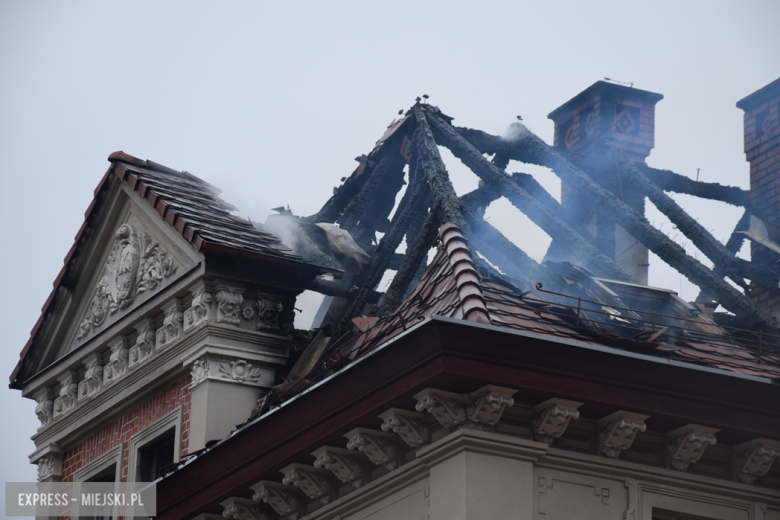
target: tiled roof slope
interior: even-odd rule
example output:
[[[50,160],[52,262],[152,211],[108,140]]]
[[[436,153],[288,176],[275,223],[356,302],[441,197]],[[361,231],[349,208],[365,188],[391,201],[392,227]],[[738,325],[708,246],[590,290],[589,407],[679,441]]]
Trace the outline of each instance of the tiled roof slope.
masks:
[[[112,163],[94,191],[94,198],[85,213],[85,219],[75,237],[74,242],[64,259],[63,266],[54,282],[52,291],[41,309],[41,313],[32,330],[29,339],[20,353],[20,359],[9,378],[12,386],[20,371],[23,362],[65,276],[98,201],[98,195],[104,187],[110,175],[116,175],[143,198],[199,252],[214,251],[278,259],[286,262],[307,263],[303,258],[289,253],[289,249],[276,236],[258,229],[249,221],[230,214],[236,208],[219,197],[219,189],[187,172],[174,170],[151,161],[139,159],[120,151],[111,154],[107,159]]]
[[[176,171],[150,161],[141,160],[121,152],[115,152],[109,156],[109,160],[115,163],[114,171],[121,179],[136,191],[170,224],[199,251],[214,246],[301,261],[301,257],[290,254],[288,249],[276,236],[258,229],[249,221],[229,213],[236,208],[218,197],[221,190],[186,172]]]
[[[495,276],[482,276],[480,283],[491,325],[522,331],[527,331],[546,336],[562,338],[580,343],[624,350],[716,368],[747,375],[776,379],[780,378],[780,356],[765,351],[760,360],[756,352],[723,342],[712,344],[689,338],[674,337],[674,344],[621,337],[601,331],[596,327],[574,326],[573,320],[567,320],[566,312],[551,300],[545,303],[546,295],[536,290],[531,283],[514,280],[512,284],[505,279]],[[458,296],[458,285],[446,248],[441,248],[426,270],[421,281],[403,302],[397,311],[358,335],[344,337],[332,350],[339,352],[335,357],[351,361],[363,356],[424,319],[435,315],[464,319],[464,308]]]

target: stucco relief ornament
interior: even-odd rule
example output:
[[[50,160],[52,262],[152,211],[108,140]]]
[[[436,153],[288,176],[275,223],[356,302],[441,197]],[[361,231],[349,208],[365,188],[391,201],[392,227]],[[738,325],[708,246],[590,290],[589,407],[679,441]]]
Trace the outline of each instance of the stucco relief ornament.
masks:
[[[213,297],[212,293],[207,291],[205,285],[200,281],[192,290],[194,295],[191,307],[184,312],[183,317],[183,325],[185,333],[203,323],[208,322],[211,317],[211,306]]]
[[[417,393],[413,397],[418,400],[416,410],[421,411],[426,410],[434,416],[443,426],[451,428],[470,428],[489,431],[493,429],[507,405],[511,407],[514,403],[512,396],[517,390],[492,385],[488,385],[468,394],[459,394],[430,388]]]
[[[136,340],[136,345],[131,348],[129,352],[129,367],[133,369],[152,357],[156,354],[156,336],[151,323],[148,319],[144,319],[134,326],[138,332],[138,336]]]
[[[158,349],[162,349],[175,342],[183,336],[183,314],[181,310],[181,302],[177,299],[174,300],[162,308],[165,314],[163,326],[157,330],[157,345]]]
[[[271,506],[278,514],[291,520],[297,520],[306,513],[306,508],[303,500],[297,489],[293,486],[285,485],[270,481],[263,481],[250,487],[255,491],[252,498],[256,502],[264,502]]]
[[[53,469],[54,463],[52,455],[48,455],[43,457],[37,461],[38,471],[38,481],[43,481],[53,476]]]
[[[261,298],[257,302],[258,314],[257,329],[262,331],[271,332],[279,332],[279,318],[283,309],[282,303],[276,300]]]
[[[242,309],[242,315],[245,320],[252,320],[252,317],[253,319],[255,313],[253,308],[249,306],[247,306]]]
[[[637,434],[646,430],[646,425],[644,422],[649,416],[632,412],[622,411],[618,411],[604,418],[599,421],[600,426],[598,438],[598,445],[599,453],[607,457],[615,459],[619,458],[620,454],[631,446]]]
[[[98,393],[103,389],[103,367],[99,364],[99,360],[98,356],[93,354],[85,362],[87,369],[83,380],[78,383],[78,400],[82,402],[92,397]]]
[[[239,315],[240,307],[243,302],[243,297],[240,292],[228,290],[219,290],[216,294],[215,298],[217,302],[217,323],[227,323],[233,325],[240,325],[240,320]]]
[[[132,304],[137,294],[156,288],[162,280],[175,272],[176,267],[166,252],[145,231],[140,241],[132,226],[124,223],[117,231],[114,237],[114,243],[104,269],[105,274],[99,281],[88,313],[80,322],[76,340],[80,340],[103,325],[107,317]]]
[[[411,447],[417,448],[431,441],[431,434],[430,429],[425,422],[423,414],[396,408],[392,408],[379,416],[383,421],[381,429],[387,432],[391,430],[400,436],[403,441]]]
[[[103,368],[103,383],[105,387],[117,380],[127,373],[129,368],[128,364],[129,360],[129,351],[124,337],[120,337],[108,343],[111,350],[109,361]]]
[[[251,364],[244,360],[232,360],[234,361],[220,363],[219,367],[219,371],[223,378],[230,379],[240,383],[246,382],[255,383],[258,381],[261,374],[261,368]]]
[[[192,378],[191,387],[193,387],[207,379],[209,374],[209,360],[206,358],[195,361],[191,370],[191,380]]]

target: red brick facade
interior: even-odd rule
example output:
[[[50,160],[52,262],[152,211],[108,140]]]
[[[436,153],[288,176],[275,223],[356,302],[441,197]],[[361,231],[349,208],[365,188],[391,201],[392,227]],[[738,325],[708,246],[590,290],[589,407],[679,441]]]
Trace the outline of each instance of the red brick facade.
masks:
[[[189,389],[192,378],[187,377],[161,392],[142,405],[92,436],[65,454],[63,465],[63,482],[74,481],[74,474],[78,469],[121,443],[126,443],[122,457],[122,481],[127,481],[128,475],[129,445],[128,441],[131,437],[178,407],[182,408],[181,456],[185,456],[188,451],[188,446],[190,419],[191,394]]]
[[[760,90],[738,102],[737,106],[745,111],[744,118],[744,150],[750,165],[750,194],[753,214],[768,224],[780,228],[780,113],[780,78]],[[755,302],[775,315],[780,314],[780,291],[772,290],[751,283],[750,296]],[[756,242],[751,242],[751,260],[765,266],[774,267],[780,259],[780,255]]]

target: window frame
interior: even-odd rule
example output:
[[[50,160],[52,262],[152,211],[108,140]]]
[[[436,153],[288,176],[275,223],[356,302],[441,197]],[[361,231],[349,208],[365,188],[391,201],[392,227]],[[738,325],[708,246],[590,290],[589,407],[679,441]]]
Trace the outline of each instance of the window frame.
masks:
[[[174,429],[174,449],[173,460],[175,464],[181,461],[182,409],[181,406],[175,409],[134,435],[129,440],[128,473],[128,482],[137,482],[139,470],[138,466],[140,462],[139,451],[147,445],[156,441],[172,428]]]

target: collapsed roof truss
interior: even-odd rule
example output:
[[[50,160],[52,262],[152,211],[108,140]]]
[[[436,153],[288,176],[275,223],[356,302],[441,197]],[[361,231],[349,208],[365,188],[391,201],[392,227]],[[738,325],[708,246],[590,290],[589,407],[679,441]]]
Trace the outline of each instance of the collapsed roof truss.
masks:
[[[339,318],[336,337],[350,328],[352,319],[361,314],[405,235],[407,248],[398,271],[375,312],[383,316],[394,309],[421,273],[427,253],[438,238],[437,228],[448,221],[462,229],[471,246],[495,266],[511,276],[532,281],[546,281],[545,269],[484,219],[484,209],[493,201],[504,196],[548,235],[574,249],[585,266],[598,276],[624,281],[632,280],[607,253],[609,244],[587,232],[572,210],[561,205],[528,174],[507,174],[509,159],[547,167],[563,181],[591,198],[605,221],[620,224],[629,234],[701,289],[699,301],[716,301],[749,327],[774,333],[780,328],[780,322],[723,278],[727,277],[745,290],[745,278],[776,291],[780,277],[780,270],[762,267],[735,257],[745,236],[738,232],[750,214],[748,193],[740,188],[695,181],[670,171],[633,163],[614,147],[606,156],[572,155],[550,146],[520,123],[513,124],[512,138],[502,138],[477,130],[456,127],[437,107],[417,102],[399,121],[393,123],[370,155],[359,158],[360,165],[316,215],[306,218],[310,222],[334,222],[350,232],[360,246],[373,253],[371,265],[348,282],[359,289],[348,292],[349,305]],[[725,246],[667,195],[668,190],[745,207],[745,214]],[[701,263],[603,185],[605,177],[617,178],[648,198],[714,265],[713,270]],[[445,146],[484,182],[482,187],[458,198],[437,146]],[[387,219],[403,183],[403,167],[409,161],[409,185],[390,223]],[[378,231],[385,233],[374,248],[371,242]]]

